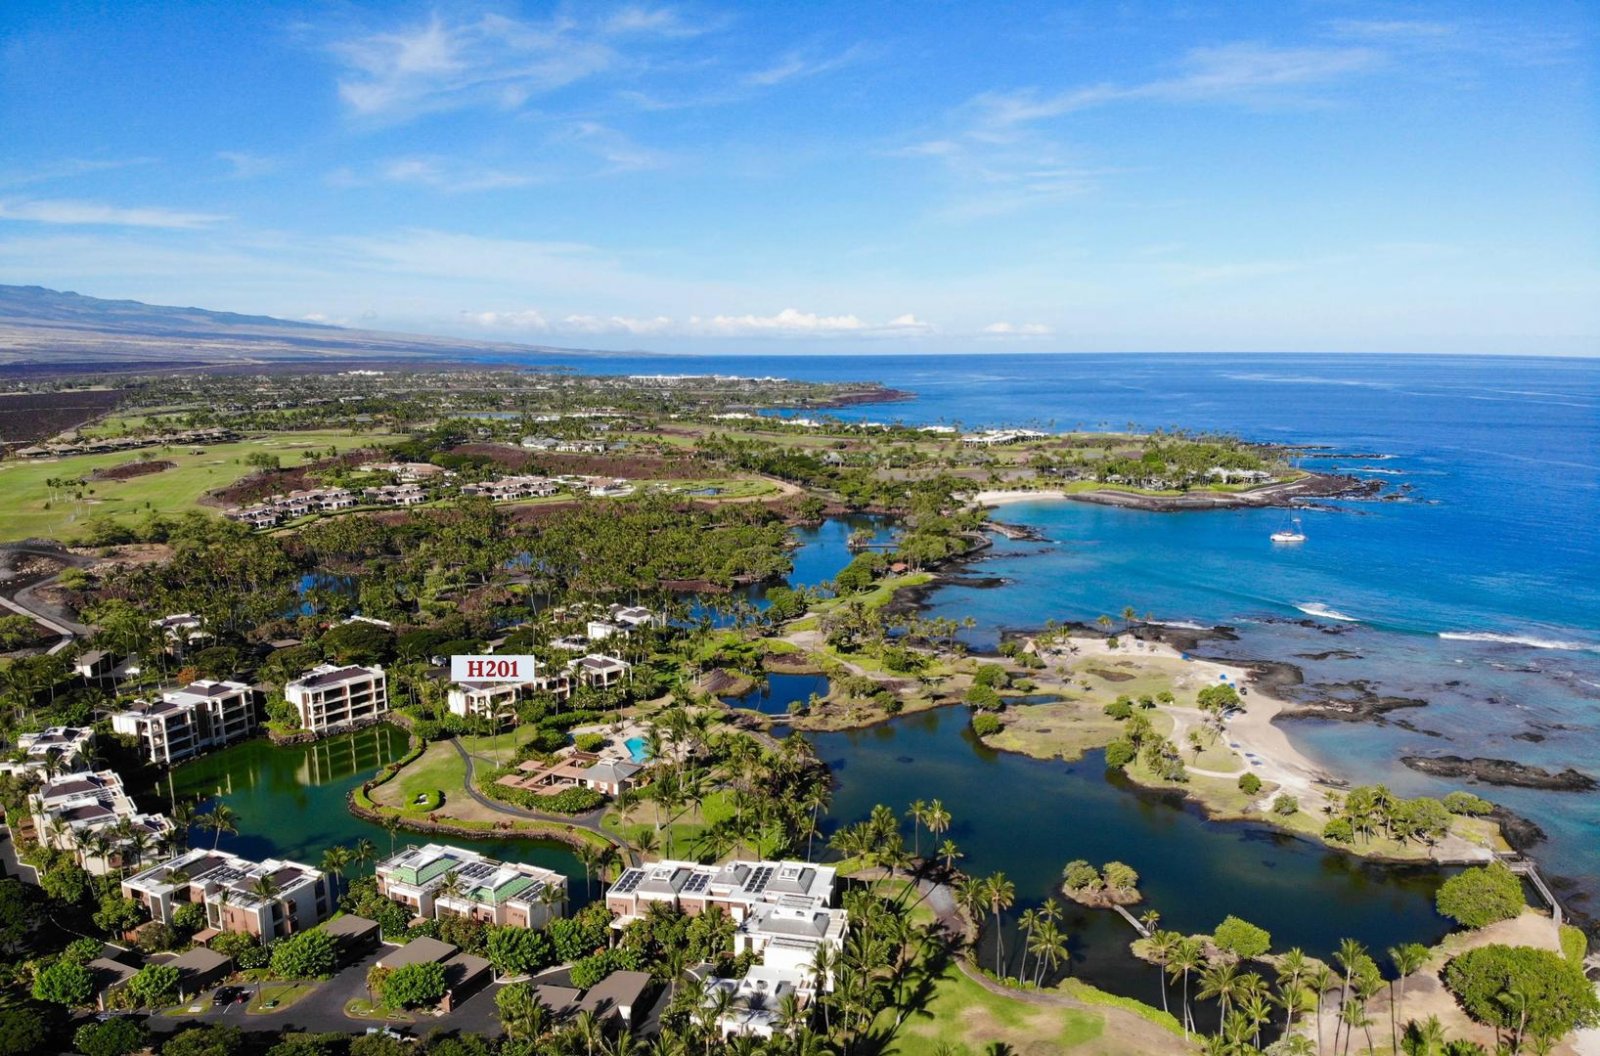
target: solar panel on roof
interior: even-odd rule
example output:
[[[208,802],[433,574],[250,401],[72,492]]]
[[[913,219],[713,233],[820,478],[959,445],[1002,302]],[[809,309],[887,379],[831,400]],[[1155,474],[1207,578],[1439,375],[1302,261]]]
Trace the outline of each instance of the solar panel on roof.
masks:
[[[697,872],[692,875],[683,887],[683,894],[695,894],[703,892],[709,883],[711,878],[710,874]]]
[[[629,869],[621,876],[613,887],[613,893],[622,894],[632,893],[645,876],[642,870],[634,869]]]
[[[485,880],[493,876],[496,871],[495,867],[485,862],[478,861],[465,864],[457,870],[460,879],[474,881]]]
[[[762,893],[770,882],[774,872],[774,868],[769,866],[763,866],[756,869],[754,873],[746,885],[746,890],[754,894]]]

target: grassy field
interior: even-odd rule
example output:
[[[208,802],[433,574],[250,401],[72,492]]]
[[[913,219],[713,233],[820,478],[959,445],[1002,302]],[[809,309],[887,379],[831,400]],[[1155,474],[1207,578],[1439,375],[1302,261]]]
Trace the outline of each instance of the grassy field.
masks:
[[[298,463],[305,451],[347,450],[383,444],[391,439],[387,435],[334,430],[264,434],[233,443],[198,448],[150,449],[153,460],[174,462],[172,469],[119,481],[89,479],[95,471],[139,461],[137,451],[0,463],[0,541],[50,537],[70,542],[80,537],[88,520],[102,517],[132,524],[152,512],[173,515],[200,508],[199,501],[207,492],[230,485],[255,470],[244,462],[249,454],[264,452],[277,455],[286,467]],[[54,502],[46,481],[53,478],[87,480],[81,488],[59,489]],[[84,492],[81,501],[70,496],[75,490]]]
[[[698,807],[689,807],[668,819],[664,817],[659,837],[658,853],[665,856],[694,857],[695,842],[704,828],[734,814],[731,793],[719,790],[707,796]],[[602,828],[615,834],[636,847],[641,833],[654,831],[656,815],[654,802],[645,802],[631,809],[625,824],[616,810],[609,811],[602,819]]]
[[[463,760],[448,741],[435,741],[425,750],[422,756],[402,769],[395,778],[374,790],[374,801],[390,806],[402,807],[412,802],[418,795],[431,791],[443,791],[447,805],[453,797],[466,798],[465,787],[466,774]]]

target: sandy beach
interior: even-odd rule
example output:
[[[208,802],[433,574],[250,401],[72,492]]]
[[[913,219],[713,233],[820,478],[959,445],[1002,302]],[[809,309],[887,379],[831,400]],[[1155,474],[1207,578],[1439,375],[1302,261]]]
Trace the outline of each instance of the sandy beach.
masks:
[[[1066,493],[1058,489],[1040,489],[1038,490],[1000,490],[980,491],[972,496],[969,504],[979,506],[998,506],[1032,501],[1049,500],[1063,500],[1069,497]]]

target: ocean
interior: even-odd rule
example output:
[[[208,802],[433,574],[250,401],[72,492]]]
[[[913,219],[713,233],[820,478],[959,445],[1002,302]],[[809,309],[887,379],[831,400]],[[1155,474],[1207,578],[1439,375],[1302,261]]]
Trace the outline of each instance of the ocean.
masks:
[[[1353,782],[1383,781],[1404,794],[1440,794],[1462,783],[1429,778],[1398,763],[1402,754],[1492,756],[1557,770],[1569,767],[1600,775],[1600,361],[1550,358],[1338,355],[985,355],[751,357],[579,356],[528,359],[602,373],[719,373],[821,380],[873,380],[917,394],[913,401],[846,408],[838,416],[859,420],[1044,428],[1217,430],[1264,442],[1318,446],[1302,464],[1382,479],[1392,500],[1333,502],[1301,514],[1306,544],[1274,548],[1267,537],[1286,522],[1282,510],[1147,513],[1064,501],[1007,505],[999,517],[1039,528],[1045,543],[1002,541],[971,571],[1006,580],[1000,589],[944,586],[928,599],[934,613],[976,618],[970,644],[990,647],[1002,631],[1119,613],[1129,605],[1162,621],[1234,627],[1238,641],[1207,643],[1208,655],[1289,661],[1304,669],[1309,697],[1397,696],[1426,702],[1368,723],[1291,719],[1284,726],[1306,753]],[[1480,787],[1477,791],[1537,823],[1548,836],[1533,852],[1575,910],[1600,913],[1600,794]]]

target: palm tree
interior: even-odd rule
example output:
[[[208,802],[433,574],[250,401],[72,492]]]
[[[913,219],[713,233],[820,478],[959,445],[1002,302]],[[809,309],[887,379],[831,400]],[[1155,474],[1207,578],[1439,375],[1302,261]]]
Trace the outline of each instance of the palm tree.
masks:
[[[1214,998],[1219,1001],[1221,1017],[1225,1020],[1232,1002],[1239,992],[1239,978],[1237,964],[1232,961],[1208,963],[1200,975],[1200,987],[1196,995],[1202,1000]]]
[[[996,958],[996,975],[1002,977],[1003,951],[1002,916],[1003,911],[1011,907],[1015,898],[1015,885],[1006,878],[1003,872],[997,872],[986,881],[988,903],[995,920]]]
[[[1343,981],[1340,1001],[1341,1017],[1336,1029],[1334,1045],[1338,1046],[1339,1025],[1346,1025],[1341,1011],[1348,1004],[1352,980],[1357,969],[1367,957],[1365,948],[1359,941],[1347,938],[1342,940],[1334,956],[1343,970]],[[1348,1036],[1345,1043],[1348,1050]]]
[[[239,815],[225,803],[217,802],[209,812],[201,816],[200,825],[214,832],[214,851],[220,843],[222,833],[239,834]]]
[[[944,861],[945,870],[947,874],[953,872],[953,861],[965,857],[953,840],[947,838],[942,841],[937,855]]]
[[[1307,983],[1315,992],[1316,1000],[1317,1051],[1320,1056],[1322,1049],[1322,1004],[1324,995],[1335,985],[1337,977],[1327,965],[1320,963],[1307,974]]]
[[[586,1051],[586,1056],[593,1056],[596,1045],[603,1039],[603,1031],[599,1017],[591,1010],[584,1010],[578,1014],[574,1021],[573,1030],[577,1038],[584,1044]]]
[[[1041,923],[1042,919],[1036,910],[1030,908],[1023,911],[1019,916],[1019,926],[1024,929],[1023,953],[1018,975],[1019,981],[1027,977],[1027,961],[1034,932],[1037,926]]]
[[[1147,947],[1150,958],[1158,967],[1158,973],[1164,1012],[1170,1012],[1168,998],[1168,988],[1166,983],[1167,967],[1170,962],[1177,943],[1183,938],[1179,933],[1172,931],[1157,931],[1152,934]]]
[[[503,1028],[508,1036],[515,1040],[524,1040],[535,1042],[549,1030],[549,1009],[537,998],[531,986],[517,985],[507,987],[497,1005]]]
[[[828,1021],[828,1005],[822,998],[826,990],[830,987],[835,966],[835,958],[830,946],[824,943],[818,945],[810,966],[815,991],[822,1006],[825,1033],[832,1029]]]
[[[1405,1024],[1404,1003],[1406,978],[1421,968],[1427,957],[1427,949],[1420,944],[1411,943],[1389,948],[1388,953],[1398,978],[1390,983],[1391,993],[1391,1006],[1394,1011],[1391,1017],[1396,1052],[1399,1048],[1398,1033],[1398,1024]],[[1399,984],[1397,998],[1394,991],[1394,982]]]
[[[949,830],[952,820],[951,812],[945,808],[940,799],[934,799],[928,805],[924,823],[933,837],[939,837]]]
[[[321,867],[324,872],[333,875],[335,882],[335,898],[342,883],[345,870],[349,867],[352,861],[352,854],[350,850],[342,846],[336,845],[325,850],[321,860]]]
[[[914,822],[914,844],[913,855],[920,858],[920,830],[927,818],[927,805],[922,799],[917,799],[908,807],[907,816]]]
[[[271,918],[270,908],[277,898],[280,891],[279,885],[275,882],[270,874],[263,874],[254,881],[250,887],[251,893],[269,906],[268,918],[269,922]],[[268,945],[273,937],[271,927],[262,926],[260,937],[262,947]]]
[[[1282,993],[1282,1003],[1285,1010],[1284,1034],[1288,1034],[1292,1028],[1295,1014],[1299,1010],[1303,983],[1307,968],[1307,960],[1303,951],[1299,947],[1290,949],[1280,960],[1277,967],[1277,981]]]
[[[1068,957],[1067,936],[1060,931],[1053,919],[1046,917],[1040,921],[1037,932],[1033,937],[1029,945],[1031,952],[1036,956],[1036,967],[1035,986],[1042,985],[1046,964],[1051,972]]]
[[[1181,977],[1182,983],[1181,991],[1183,1019],[1186,1041],[1193,1028],[1193,1021],[1189,999],[1189,977],[1191,972],[1199,968],[1202,963],[1202,946],[1198,940],[1185,937],[1179,939],[1174,945],[1169,957],[1167,968],[1168,976]]]
[[[465,883],[456,869],[449,869],[443,875],[435,891],[435,918],[437,919],[441,901],[447,900],[454,901],[460,900],[466,889]]]
[[[355,843],[351,853],[351,862],[363,868],[375,861],[376,853],[375,847],[370,839],[362,838]]]

